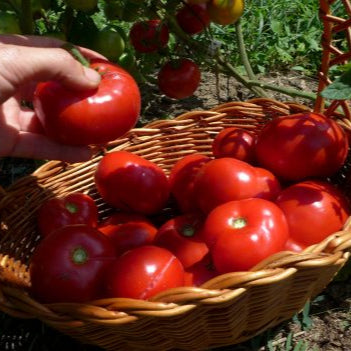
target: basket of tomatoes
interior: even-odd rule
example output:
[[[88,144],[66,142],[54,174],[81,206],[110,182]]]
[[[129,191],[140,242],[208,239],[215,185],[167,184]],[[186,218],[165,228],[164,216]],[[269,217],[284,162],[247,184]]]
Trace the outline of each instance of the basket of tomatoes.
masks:
[[[348,141],[349,109],[345,101],[332,102],[327,109],[319,95],[314,109],[297,103],[261,98],[223,104],[206,111],[190,111],[170,120],[156,120],[141,128],[130,129],[87,162],[71,164],[53,160],[38,168],[34,173],[19,180],[1,193],[0,290],[0,310],[18,318],[35,318],[84,343],[96,345],[108,350],[150,349],[155,350],[197,350],[240,343],[289,318],[302,309],[306,302],[321,292],[349,259],[351,244],[351,215],[348,167],[349,145]],[[326,78],[333,53],[329,47],[325,50],[320,77],[319,92],[329,83]],[[324,21],[330,20],[327,3],[322,1],[321,11]],[[330,42],[332,26],[326,25],[325,35]]]

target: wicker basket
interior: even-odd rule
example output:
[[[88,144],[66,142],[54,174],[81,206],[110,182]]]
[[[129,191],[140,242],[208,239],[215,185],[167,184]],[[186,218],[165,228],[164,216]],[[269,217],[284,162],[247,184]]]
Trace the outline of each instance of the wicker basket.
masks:
[[[110,209],[102,201],[94,187],[93,174],[96,166],[102,156],[98,155],[88,162],[70,165],[55,161],[47,163],[32,174],[19,180],[0,195],[1,230],[0,251],[0,309],[12,316],[22,318],[36,318],[60,331],[85,343],[97,345],[108,350],[167,350],[171,349],[200,350],[213,347],[240,343],[289,318],[302,309],[307,301],[322,291],[348,259],[351,246],[351,218],[345,225],[343,230],[330,236],[321,243],[309,247],[301,253],[283,252],[273,255],[249,272],[228,273],[214,278],[199,287],[182,287],[163,292],[148,301],[119,298],[102,299],[84,304],[70,303],[42,304],[31,298],[27,292],[30,285],[28,266],[32,252],[40,239],[36,229],[36,213],[42,202],[52,196],[59,196],[76,191],[85,191],[97,201],[102,218]],[[168,171],[180,157],[195,152],[211,154],[211,143],[215,135],[224,127],[237,126],[258,132],[268,119],[304,111],[310,108],[297,103],[281,102],[262,98],[241,102],[233,102],[220,105],[210,111],[194,111],[186,113],[172,120],[155,121],[142,128],[135,129],[111,144],[112,150],[127,150],[153,161]],[[328,83],[328,69],[331,64],[341,63],[351,55],[339,52],[332,46],[333,30],[348,29],[349,21],[332,16],[328,5],[334,1],[321,1],[321,17],[326,24],[322,43],[324,50],[319,91]],[[335,102],[326,110],[330,118],[335,118],[347,128],[350,124],[350,110],[346,102]],[[319,96],[314,110],[324,111],[324,101]],[[346,10],[350,12],[349,2],[344,0]],[[338,105],[343,109],[344,113],[336,112]]]

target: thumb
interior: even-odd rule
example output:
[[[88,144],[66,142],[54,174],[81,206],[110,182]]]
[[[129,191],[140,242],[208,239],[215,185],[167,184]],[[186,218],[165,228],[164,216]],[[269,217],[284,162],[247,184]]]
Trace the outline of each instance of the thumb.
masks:
[[[16,93],[21,86],[31,81],[40,82],[40,81],[57,80],[70,89],[75,89],[80,90],[97,88],[101,78],[99,74],[95,71],[82,65],[65,50],[60,48],[39,48],[10,45],[0,46],[0,104]]]

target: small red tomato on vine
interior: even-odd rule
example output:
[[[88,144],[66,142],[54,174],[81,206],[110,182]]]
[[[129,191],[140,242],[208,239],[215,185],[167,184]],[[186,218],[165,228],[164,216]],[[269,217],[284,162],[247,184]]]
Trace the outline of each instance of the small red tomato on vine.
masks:
[[[207,11],[207,5],[204,3],[200,4],[185,4],[176,14],[176,19],[179,25],[183,31],[191,35],[197,34],[201,32],[207,28],[210,24],[210,20],[209,15]]]

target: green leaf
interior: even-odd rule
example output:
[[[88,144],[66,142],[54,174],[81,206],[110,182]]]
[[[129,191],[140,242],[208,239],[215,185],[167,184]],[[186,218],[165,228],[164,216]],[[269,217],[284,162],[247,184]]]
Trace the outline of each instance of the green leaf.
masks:
[[[337,100],[344,100],[351,99],[351,68],[349,68],[349,69],[323,90],[320,94],[323,97],[328,99]]]

